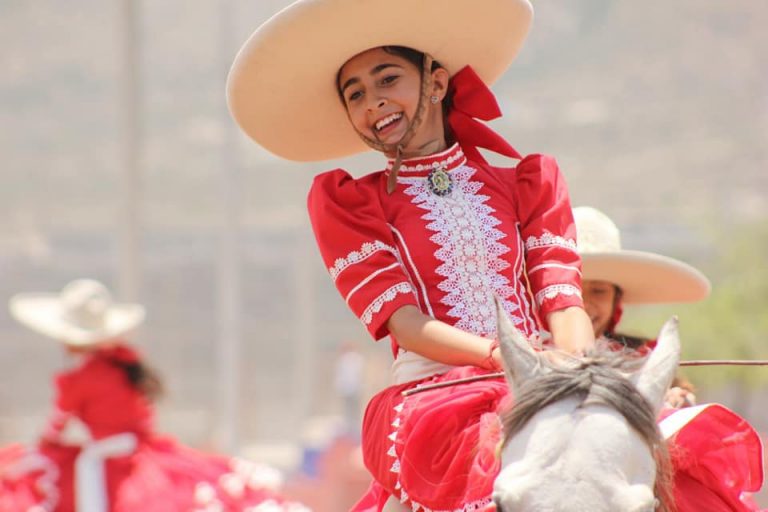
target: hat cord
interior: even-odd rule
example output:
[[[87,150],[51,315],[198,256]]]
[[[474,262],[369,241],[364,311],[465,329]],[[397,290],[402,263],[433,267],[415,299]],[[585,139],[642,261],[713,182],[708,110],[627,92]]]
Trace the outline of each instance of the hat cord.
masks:
[[[424,53],[422,69],[420,96],[415,115],[409,124],[406,131],[397,143],[387,144],[368,137],[352,126],[360,138],[370,147],[383,153],[395,153],[395,159],[387,180],[387,193],[390,194],[395,191],[397,180],[397,175],[402,163],[404,147],[410,142],[422,124],[426,110],[432,84],[432,67],[433,59],[431,55]]]

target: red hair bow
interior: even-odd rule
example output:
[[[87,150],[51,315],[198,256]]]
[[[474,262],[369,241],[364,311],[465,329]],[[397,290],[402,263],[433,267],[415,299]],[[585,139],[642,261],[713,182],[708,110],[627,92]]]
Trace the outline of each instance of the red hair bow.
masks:
[[[448,117],[448,122],[454,135],[467,157],[471,160],[487,163],[480,153],[477,148],[484,148],[512,158],[521,159],[520,155],[506,140],[483,123],[477,120],[488,121],[501,117],[501,112],[495,97],[491,91],[470,66],[465,66],[452,77],[450,85],[452,92],[452,107]]]
[[[138,352],[129,346],[121,344],[100,350],[101,355],[112,361],[129,364],[140,363],[141,358]]]

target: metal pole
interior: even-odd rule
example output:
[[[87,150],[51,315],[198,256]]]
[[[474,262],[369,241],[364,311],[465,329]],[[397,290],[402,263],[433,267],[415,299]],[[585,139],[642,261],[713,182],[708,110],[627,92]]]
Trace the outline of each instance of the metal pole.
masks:
[[[121,4],[119,25],[121,32],[120,48],[123,64],[119,83],[121,131],[121,171],[122,191],[118,224],[117,256],[118,262],[118,292],[121,300],[132,301],[140,301],[140,266],[139,253],[141,182],[141,118],[140,107],[141,87],[139,73],[139,44],[137,36],[137,29],[139,9],[137,0],[122,0]]]
[[[293,261],[294,271],[294,295],[296,302],[296,315],[294,328],[293,355],[294,416],[300,433],[310,415],[313,396],[312,390],[316,363],[315,354],[316,341],[315,336],[315,294],[312,263],[313,241],[309,228],[306,223],[297,229],[296,248]]]
[[[237,156],[236,131],[228,112],[224,96],[224,82],[233,56],[231,36],[232,32],[232,1],[220,0],[219,52],[221,84],[219,88],[220,113],[223,130],[220,159],[222,217],[217,272],[217,284],[218,332],[216,348],[217,403],[215,436],[218,448],[228,453],[236,453],[239,448],[239,411],[241,370],[240,366],[242,338],[241,269],[241,239],[242,233],[243,181]]]

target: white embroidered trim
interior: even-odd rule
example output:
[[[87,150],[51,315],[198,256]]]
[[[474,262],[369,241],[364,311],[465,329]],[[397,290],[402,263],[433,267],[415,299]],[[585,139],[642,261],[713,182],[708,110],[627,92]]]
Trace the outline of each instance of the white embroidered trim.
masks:
[[[581,297],[581,291],[575,286],[568,284],[557,284],[548,286],[536,293],[535,300],[540,307],[544,301],[554,299],[557,295],[574,296]]]
[[[7,476],[14,478],[19,478],[30,473],[41,471],[41,475],[36,480],[36,488],[42,495],[41,501],[31,507],[29,512],[52,512],[57,508],[60,497],[59,491],[57,483],[59,478],[60,473],[58,467],[47,457],[36,450],[29,450],[20,457],[19,460],[7,467],[5,471]]]
[[[528,271],[528,276],[535,272],[543,269],[550,268],[556,268],[571,271],[581,275],[581,272],[578,267],[574,266],[555,263],[546,263],[535,266]]]
[[[424,177],[404,177],[397,180],[410,186],[404,192],[413,197],[412,202],[427,212],[421,219],[428,221],[427,228],[435,233],[429,239],[439,247],[435,254],[436,259],[443,263],[435,269],[437,274],[446,278],[436,287],[446,294],[439,300],[449,308],[447,315],[457,319],[455,326],[471,333],[483,336],[496,336],[496,315],[493,296],[500,297],[506,310],[516,325],[520,325],[524,320],[517,314],[519,306],[507,298],[516,297],[516,289],[502,272],[511,265],[500,257],[509,252],[510,248],[499,242],[507,235],[495,227],[502,223],[494,216],[495,210],[486,204],[490,196],[477,193],[484,185],[479,181],[469,181],[477,171],[465,164],[450,171],[455,184],[452,193],[443,197],[432,194]]]
[[[403,504],[410,507],[415,512],[478,512],[484,509],[491,501],[490,497],[475,501],[471,503],[464,504],[461,508],[448,510],[441,510],[428,508],[422,504],[412,500],[398,477],[395,487],[395,497]],[[396,414],[392,425],[394,429],[388,437],[393,443],[386,454],[394,459],[394,461],[390,469],[392,473],[400,474],[401,464],[397,452],[395,442],[399,433],[399,428],[403,421],[402,415],[407,397],[403,397],[403,401],[394,407]],[[419,387],[428,383],[428,381],[417,386]]]
[[[463,165],[466,161],[466,157],[461,149],[454,150],[456,144],[442,153],[449,155],[444,158],[429,164],[424,164],[408,165],[408,160],[404,160],[398,172],[401,173],[425,171],[442,167],[445,168],[451,167],[455,162],[462,161],[457,165]],[[387,165],[387,170],[391,170],[393,166],[393,162],[389,161]],[[433,155],[435,158],[437,155]]]
[[[545,229],[541,237],[529,236],[526,240],[525,246],[527,250],[549,247],[561,247],[576,252],[577,248],[576,242],[574,239],[566,238],[556,235]]]
[[[402,268],[400,262],[396,262],[386,267],[381,268],[373,272],[360,282],[349,292],[345,298],[345,301],[349,306],[349,302],[351,298],[357,291],[368,283],[378,275],[387,271],[398,267]]]
[[[524,322],[521,327],[529,339],[533,337],[538,337],[539,333],[535,317],[533,313],[531,303],[534,299],[527,286],[528,278],[526,274],[524,262],[525,252],[524,245],[519,222],[515,224],[515,231],[518,235],[516,240],[517,248],[517,253],[514,265],[514,274],[516,277],[516,294],[520,300]]]
[[[390,302],[400,293],[415,293],[410,283],[406,282],[401,282],[389,288],[375,299],[364,311],[360,318],[366,326],[371,323],[373,315],[380,312],[385,303]]]
[[[363,243],[359,251],[351,251],[346,257],[336,259],[333,267],[329,267],[328,270],[334,282],[335,282],[340,273],[350,266],[365,260],[372,255],[379,251],[388,251],[397,257],[397,249],[378,240],[372,242],[367,242]]]

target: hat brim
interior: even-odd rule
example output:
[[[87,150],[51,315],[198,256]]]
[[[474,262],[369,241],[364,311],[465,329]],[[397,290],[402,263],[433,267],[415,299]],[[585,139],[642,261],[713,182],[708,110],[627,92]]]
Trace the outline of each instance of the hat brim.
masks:
[[[622,301],[628,304],[683,303],[701,301],[709,295],[711,288],[710,282],[700,271],[685,263],[675,259],[647,252],[622,250],[617,252],[593,253],[582,254],[582,279],[605,281],[619,286],[623,290]]]
[[[240,50],[231,69],[227,83],[227,101],[233,117],[245,133],[264,148],[278,156],[297,161],[317,161],[343,157],[369,150],[352,128],[338,94],[335,81],[338,70],[350,58],[368,49],[389,45],[406,46],[430,54],[452,74],[469,64],[489,86],[507,69],[519,51],[528,32],[532,18],[532,8],[528,0],[389,0],[301,0],[284,9],[255,31]]]
[[[105,314],[104,325],[96,330],[89,330],[83,329],[67,321],[58,294],[38,293],[40,294],[23,294],[12,297],[9,304],[9,308],[12,316],[23,325],[38,333],[66,344],[74,346],[87,346],[110,340],[130,332],[144,321],[146,311],[140,304],[113,304]]]

